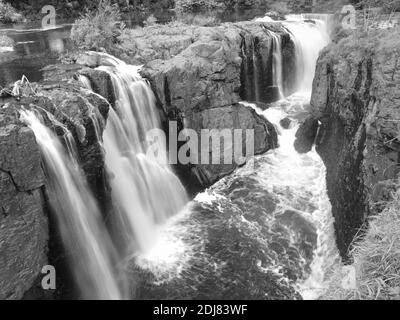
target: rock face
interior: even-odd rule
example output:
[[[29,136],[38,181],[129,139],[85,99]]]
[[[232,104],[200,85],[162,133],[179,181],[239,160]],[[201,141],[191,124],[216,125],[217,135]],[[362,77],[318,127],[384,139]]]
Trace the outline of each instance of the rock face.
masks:
[[[327,180],[328,192],[332,203],[338,246],[343,257],[347,256],[348,249],[355,235],[373,209],[373,204],[381,200],[384,193],[383,181],[395,178],[398,172],[400,149],[399,133],[400,105],[399,93],[400,87],[399,48],[391,39],[393,31],[386,32],[382,31],[376,39],[376,43],[361,42],[361,47],[353,47],[361,41],[350,37],[337,44],[329,46],[319,58],[311,103],[314,117],[322,122],[317,139],[317,149],[327,168]]]
[[[47,256],[48,224],[44,209],[43,189],[45,180],[41,165],[40,153],[33,134],[29,129],[20,124],[15,115],[15,111],[0,109],[0,238],[0,299],[19,299],[33,284],[43,265],[47,265]]]
[[[301,153],[305,153],[310,152],[315,141],[315,137],[316,137],[319,125],[317,120],[313,117],[309,117],[302,123],[299,129],[296,134],[296,139],[294,145],[295,148],[297,152]]]
[[[82,90],[77,82],[70,79],[68,82],[61,80],[65,76],[65,72],[55,72],[60,76],[55,76],[52,80],[38,84],[33,83],[29,86],[21,87],[19,98],[7,97],[0,98],[0,264],[0,299],[21,299],[27,290],[37,283],[37,279],[43,266],[49,264],[55,264],[58,271],[65,267],[63,252],[48,253],[48,241],[53,242],[51,246],[57,246],[54,242],[60,240],[52,238],[57,236],[49,232],[55,227],[48,222],[55,223],[54,218],[48,219],[49,211],[46,188],[47,182],[42,169],[41,155],[33,132],[19,120],[18,110],[22,108],[39,112],[48,126],[60,136],[65,136],[65,127],[71,132],[76,142],[78,158],[93,190],[101,204],[107,203],[107,195],[104,177],[104,155],[99,139],[105,124],[103,118],[107,117],[109,105],[106,100],[86,90]],[[63,264],[59,270],[57,263]]]
[[[246,136],[246,130],[253,130],[254,134],[254,140],[252,144],[254,147],[254,154],[260,154],[277,147],[277,135],[274,126],[264,118],[256,114],[254,110],[239,104],[226,107],[214,108],[195,113],[188,121],[187,127],[194,129],[199,137],[199,146],[204,145],[205,141],[201,135],[201,130],[205,128],[221,130],[228,129],[232,137],[235,129],[242,129],[240,141],[238,141],[238,147],[242,149],[241,155],[245,156],[246,138],[252,138]],[[200,164],[193,167],[192,170],[195,175],[203,186],[208,186],[214,183],[221,178],[233,172],[239,164],[233,160],[231,164],[224,163],[224,154],[220,153],[220,164],[210,164]],[[215,151],[210,141],[210,159]],[[224,151],[224,146],[218,143],[217,146]],[[233,140],[233,148],[237,146]],[[209,139],[205,138],[206,142]]]
[[[264,104],[275,100],[276,96],[269,94],[275,90],[272,86],[272,51],[273,41],[272,32],[282,38],[282,54],[287,66],[284,72],[285,92],[290,93],[294,88],[294,76],[287,70],[294,70],[295,56],[295,48],[288,32],[279,24],[273,24],[253,22],[227,23],[214,28],[184,25],[154,26],[141,29],[127,31],[113,53],[126,62],[133,64],[143,64],[141,75],[149,81],[157,100],[157,104],[161,111],[164,127],[169,129],[169,121],[177,121],[179,129],[193,129],[200,134],[202,129],[254,129],[255,135],[254,153],[259,154],[277,146],[277,140],[274,127],[266,120],[258,115],[249,108],[238,104],[242,100],[252,100]],[[177,172],[190,172],[190,178],[196,178],[201,186],[208,186],[231,172],[237,167],[236,163],[227,165],[201,165],[177,166]],[[79,72],[90,79],[93,89],[113,104],[114,98],[106,79],[96,70],[88,68]],[[92,55],[78,57],[77,61],[89,67],[101,65],[102,58]],[[243,150],[245,150],[245,140],[243,140]]]
[[[277,88],[273,88],[272,69],[272,60],[273,33],[282,38],[282,53],[285,67],[283,71],[284,89],[286,95],[294,90],[295,48],[289,33],[278,24],[250,22],[228,23],[214,28],[177,25],[165,28],[153,27],[131,31],[130,41],[124,41],[115,54],[131,63],[143,63],[142,75],[150,82],[160,107],[167,116],[167,120],[175,120],[182,124],[183,128],[192,128],[199,132],[202,129],[255,129],[255,153],[265,152],[277,145],[275,131],[272,125],[246,108],[236,105],[242,100],[268,103],[277,99]],[[199,166],[192,169],[202,186],[207,186],[233,170],[236,166]]]

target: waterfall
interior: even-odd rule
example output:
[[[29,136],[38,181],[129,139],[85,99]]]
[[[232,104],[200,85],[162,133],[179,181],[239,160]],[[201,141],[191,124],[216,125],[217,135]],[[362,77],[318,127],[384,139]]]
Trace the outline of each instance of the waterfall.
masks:
[[[180,287],[195,287],[194,291],[205,290],[209,296],[227,283],[239,280],[247,268],[257,263],[258,270],[252,270],[255,274],[259,271],[277,276],[278,287],[287,285],[299,292],[304,299],[315,299],[322,295],[329,284],[325,276],[339,257],[335,241],[334,222],[326,186],[326,168],[314,147],[308,154],[300,154],[295,151],[294,144],[300,121],[309,110],[310,96],[318,54],[329,41],[325,20],[307,21],[292,21],[279,22],[288,30],[294,42],[297,58],[298,92],[269,105],[265,112],[250,103],[242,102],[273,123],[278,131],[279,147],[255,158],[253,165],[249,162],[196,197],[184,214],[164,226],[163,235],[152,254],[139,255],[139,266],[152,274],[158,283],[178,283]],[[270,31],[273,51],[273,84],[279,86],[282,81],[279,77],[285,61],[281,61],[282,43],[278,35]],[[246,249],[254,244],[250,261],[245,265]],[[260,290],[269,298],[275,294],[260,284]],[[235,239],[240,239],[240,247],[229,247]],[[221,216],[229,222],[229,227],[217,219]],[[258,86],[258,95],[268,88]],[[205,270],[211,265],[212,271],[208,275]],[[203,281],[199,284],[192,279]],[[282,120],[289,124],[284,126]]]
[[[296,45],[297,63],[297,67],[298,83],[297,87],[299,91],[311,92],[315,71],[316,64],[320,51],[329,44],[330,40],[327,23],[323,20],[313,20],[313,22],[299,21],[295,19],[292,21],[288,20],[282,24],[289,30]]]
[[[82,299],[120,299],[124,298],[123,279],[118,279],[119,272],[114,266],[113,262],[117,260],[116,251],[112,244],[111,240],[102,220],[102,216],[76,159],[76,148],[74,140],[70,132],[63,126],[66,150],[62,145],[58,137],[43,124],[40,114],[36,114],[32,111],[20,110],[21,120],[27,124],[34,133],[42,154],[48,183],[47,188],[52,208],[56,216],[62,239],[66,247],[76,282],[81,291]],[[57,127],[63,124],[57,122]]]
[[[107,66],[102,66],[98,68],[107,72],[111,78],[116,98],[115,109],[110,109],[109,116],[104,134],[105,161],[109,174],[113,200],[120,233],[126,246],[125,250],[130,254],[137,252],[145,252],[150,249],[156,240],[158,227],[164,223],[167,219],[180,211],[188,201],[185,189],[177,177],[172,171],[167,162],[166,141],[146,141],[146,134],[152,130],[160,127],[160,122],[153,92],[146,81],[139,74],[139,67],[129,65],[111,56],[104,54],[103,60]],[[147,154],[150,147],[158,151],[157,159]]]
[[[288,15],[285,21],[273,22],[281,24],[289,31],[292,39],[295,44],[296,54],[296,59],[297,91],[311,92],[312,84],[314,78],[316,62],[320,52],[323,48],[329,44],[330,40],[328,29],[328,24],[330,19],[330,15],[317,15],[309,14],[307,15]],[[279,36],[270,31],[273,44],[273,72],[274,84],[278,85],[281,90],[282,87],[282,70],[282,44]],[[261,22],[271,22],[269,16],[255,20]]]
[[[282,77],[283,79],[282,58],[282,40],[280,36],[273,32],[270,32],[272,39],[272,54],[273,60],[272,62],[273,66],[272,70],[273,76],[273,86],[277,87],[279,91],[279,98],[283,98],[283,82]]]

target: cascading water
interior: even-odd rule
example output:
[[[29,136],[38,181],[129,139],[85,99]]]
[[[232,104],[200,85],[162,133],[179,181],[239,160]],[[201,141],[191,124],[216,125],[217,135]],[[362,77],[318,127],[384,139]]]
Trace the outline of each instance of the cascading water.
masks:
[[[273,53],[272,54],[273,60],[272,62],[273,66],[272,70],[273,74],[273,85],[277,87],[279,91],[279,98],[283,98],[284,97],[283,92],[283,79],[282,56],[282,40],[280,36],[275,33],[271,31],[270,34],[271,34],[272,44],[272,49]]]
[[[311,14],[306,16],[300,15],[287,15],[287,20],[279,22],[290,32],[292,39],[295,44],[297,64],[296,62],[297,86],[297,91],[302,91],[307,92],[311,90],[315,72],[316,63],[319,53],[325,46],[329,44],[330,40],[328,29],[329,15],[313,15]],[[258,19],[255,21],[264,22],[274,22],[268,17]],[[281,46],[279,39],[277,40],[275,35],[271,32],[273,42],[280,46]],[[274,70],[279,70],[279,60],[274,58]],[[274,50],[274,57],[278,55],[279,50]]]
[[[195,289],[214,293],[232,278],[235,282],[247,272],[243,269],[253,268],[256,258],[258,270],[253,270],[254,275],[260,271],[265,273],[265,277],[272,274],[278,277],[277,284],[280,288],[288,285],[299,291],[304,299],[317,299],[327,288],[326,273],[338,259],[330,202],[327,194],[325,176],[326,171],[323,162],[315,150],[303,155],[298,154],[293,146],[299,125],[298,119],[307,112],[318,54],[329,42],[326,19],[307,22],[293,18],[282,23],[292,35],[296,47],[298,66],[297,93],[274,104],[264,112],[258,109],[253,105],[245,103],[274,124],[279,134],[279,148],[255,158],[256,169],[250,164],[239,169],[229,177],[224,178],[194,200],[189,206],[187,211],[165,226],[160,240],[151,254],[139,256],[137,262],[139,266],[152,272],[159,283],[178,283],[180,288],[190,282],[190,287],[197,286],[190,281],[195,277],[200,283]],[[278,73],[281,68],[279,58],[279,39],[270,33],[274,44],[274,82],[279,85]],[[225,229],[218,241],[229,248],[219,246],[216,252],[213,251],[212,233],[218,232],[218,228]],[[165,246],[169,246],[168,257],[159,261],[157,257],[163,253]],[[288,129],[282,128],[281,121],[285,118],[289,118],[291,123]],[[224,278],[220,279],[221,287],[218,281],[208,281],[215,273]],[[243,247],[252,248],[252,255],[248,257]],[[206,271],[198,273],[200,269],[205,270],[212,264],[212,271],[209,275]],[[229,221],[225,226],[223,221],[217,220],[220,215]],[[236,246],[228,247],[237,238],[241,239]],[[252,283],[251,275],[246,275],[248,283]],[[239,265],[239,273],[234,269],[235,264]],[[265,296],[270,297],[270,292],[266,292]],[[244,240],[239,235],[245,234]],[[224,232],[230,240],[225,239]],[[250,261],[242,263],[245,258]],[[266,22],[272,22],[268,17]],[[226,267],[230,271],[225,273]]]
[[[61,235],[71,261],[71,265],[77,284],[81,291],[81,297],[85,299],[120,299],[125,298],[124,279],[118,278],[121,272],[113,265],[119,260],[103,221],[95,200],[90,191],[85,178],[76,159],[76,147],[71,133],[59,122],[55,123],[63,128],[65,134],[66,150],[57,137],[42,123],[40,114],[25,110],[20,110],[21,119],[32,129],[42,153],[48,184],[49,197],[53,210],[56,215]],[[48,114],[51,121],[56,121]]]
[[[318,58],[320,50],[329,44],[330,40],[327,29],[326,21],[320,20],[314,20],[315,24],[310,22],[298,21],[288,21],[283,23],[285,27],[289,30],[296,45],[297,59],[297,64],[299,69],[297,73],[299,75],[298,82],[298,91],[309,91],[310,93],[315,73],[316,62]]]
[[[187,196],[184,187],[172,171],[167,162],[165,141],[146,141],[146,134],[155,129],[161,127],[155,104],[155,97],[147,82],[139,76],[139,67],[129,65],[111,56],[104,54],[103,59],[107,65],[98,68],[107,72],[111,77],[116,98],[115,109],[110,109],[104,136],[105,162],[110,175],[113,201],[119,220],[118,226],[124,230],[123,234],[124,242],[128,247],[124,248],[129,254],[148,251],[156,240],[158,226],[165,222],[168,218],[178,213],[187,202]],[[147,154],[150,147],[158,152],[157,158]]]

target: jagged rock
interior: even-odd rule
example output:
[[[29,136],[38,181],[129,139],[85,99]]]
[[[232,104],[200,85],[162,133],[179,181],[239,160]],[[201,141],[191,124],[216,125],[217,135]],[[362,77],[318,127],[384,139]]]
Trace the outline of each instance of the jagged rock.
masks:
[[[392,30],[388,31],[378,31],[377,42],[372,44],[350,37],[325,49],[318,62],[311,103],[313,114],[322,122],[317,139],[317,150],[327,167],[327,186],[333,212],[338,246],[342,256],[346,258],[348,249],[355,235],[371,212],[373,204],[381,200],[382,190],[379,186],[380,181],[395,178],[398,172],[399,152],[399,137],[400,101],[398,93],[400,89],[400,71],[397,66],[399,45],[392,38]],[[361,50],[357,43],[362,45]]]
[[[294,143],[295,150],[299,153],[305,153],[310,152],[314,144],[318,129],[319,125],[318,120],[312,117],[308,117],[301,125],[296,134],[296,139]]]
[[[289,34],[281,25],[255,22],[243,22],[232,24],[228,23],[214,28],[203,27],[195,28],[188,26],[183,31],[182,26],[165,28],[157,32],[158,27],[145,28],[137,41],[135,37],[135,47],[141,47],[143,50],[132,51],[131,61],[139,60],[146,63],[141,71],[143,77],[149,80],[160,106],[168,116],[172,110],[177,110],[186,128],[203,129],[213,128],[214,123],[223,122],[218,117],[230,119],[231,108],[242,100],[252,101],[262,104],[277,100],[280,92],[272,84],[271,56],[272,36],[271,31],[282,36],[282,51],[286,64],[294,71],[295,55],[294,45]],[[208,167],[197,166],[193,170],[203,185],[209,185],[233,170],[236,166],[224,167],[220,166]],[[263,140],[266,132],[272,133],[271,140],[275,132],[274,127],[262,126],[256,133],[258,139]],[[285,78],[285,92],[292,90],[294,77],[284,70]],[[216,111],[213,122],[203,122],[203,116]],[[253,123],[258,121],[254,113],[249,113],[253,119],[243,123],[253,129]],[[263,153],[273,147],[273,142],[261,148]],[[180,36],[176,38],[170,36],[182,31]],[[129,52],[125,51],[122,56],[128,59]],[[254,71],[254,62],[259,67]],[[253,56],[257,56],[257,62],[253,61]],[[159,59],[150,61],[154,56]],[[225,128],[232,128],[229,124]]]
[[[110,76],[107,72],[89,68],[85,68],[80,71],[79,74],[87,77],[90,81],[93,91],[99,94],[105,98],[111,105],[115,105],[115,95],[113,87]]]
[[[254,130],[254,154],[261,154],[277,146],[277,135],[273,125],[264,118],[260,116],[252,109],[239,104],[230,106],[210,109],[201,111],[193,114],[187,121],[187,126],[195,130],[199,138],[199,146],[203,145],[201,134],[201,129],[215,129],[219,130],[228,129],[233,137],[233,129],[242,129],[242,137],[239,144],[242,148],[242,154],[245,155],[246,147],[246,135],[245,130]],[[214,183],[223,177],[233,172],[233,170],[244,163],[237,163],[233,160],[231,164],[224,164],[224,156],[223,151],[225,147],[221,144],[216,146],[222,150],[220,156],[220,164],[211,164],[211,154],[215,151],[210,141],[208,152],[210,156],[210,164],[206,164],[200,163],[192,168],[193,172],[203,186],[208,186]],[[199,149],[199,153],[196,156],[201,160],[201,151],[205,151]],[[234,159],[233,150],[229,150]]]
[[[45,180],[41,165],[41,156],[32,131],[20,123],[14,110],[2,107],[0,111],[0,237],[0,299],[19,299],[33,284],[43,265],[47,265],[47,253],[48,225],[47,218],[44,212],[44,203],[42,192]]]
[[[47,125],[62,137],[65,133],[61,126],[67,127],[75,138],[79,160],[87,176],[89,183],[104,209],[109,201],[104,176],[104,154],[100,139],[105,126],[105,119],[108,113],[109,105],[106,100],[86,90],[82,90],[77,82],[58,80],[56,87],[47,83],[29,84],[35,90],[21,90],[21,95],[17,97],[4,97],[0,99],[0,263],[0,299],[19,299],[36,283],[42,267],[48,263],[48,242],[50,235],[47,214],[48,204],[45,198],[47,183],[42,168],[41,154],[32,131],[20,121],[18,111],[22,108],[39,111]],[[56,71],[52,79],[65,78]],[[51,120],[49,114],[58,121]],[[57,255],[53,251],[53,257]]]
[[[287,129],[289,129],[291,125],[292,122],[290,118],[287,117],[285,118],[280,121],[280,126],[281,124],[282,128]]]

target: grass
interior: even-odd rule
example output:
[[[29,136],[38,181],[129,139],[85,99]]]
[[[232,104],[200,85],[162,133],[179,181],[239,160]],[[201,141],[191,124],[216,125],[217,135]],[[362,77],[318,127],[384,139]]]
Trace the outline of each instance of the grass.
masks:
[[[386,208],[378,215],[370,219],[368,229],[364,235],[355,240],[351,251],[351,255],[354,260],[352,267],[356,270],[356,286],[351,289],[344,289],[341,285],[343,278],[340,270],[333,273],[330,280],[331,284],[327,292],[321,299],[336,300],[396,300],[400,299],[400,193],[399,184],[397,183],[397,191],[394,192],[392,200],[388,202]]]
[[[120,12],[118,6],[114,4],[112,4],[110,0],[101,0],[96,11],[88,12],[74,23],[71,32],[71,39],[78,47],[85,50],[106,51],[112,48],[115,44],[119,42],[119,37],[122,33],[125,27],[124,23],[122,21]]]
[[[0,23],[5,23],[3,24],[22,22],[23,20],[23,16],[16,11],[9,3],[6,3],[1,0],[0,1]]]

